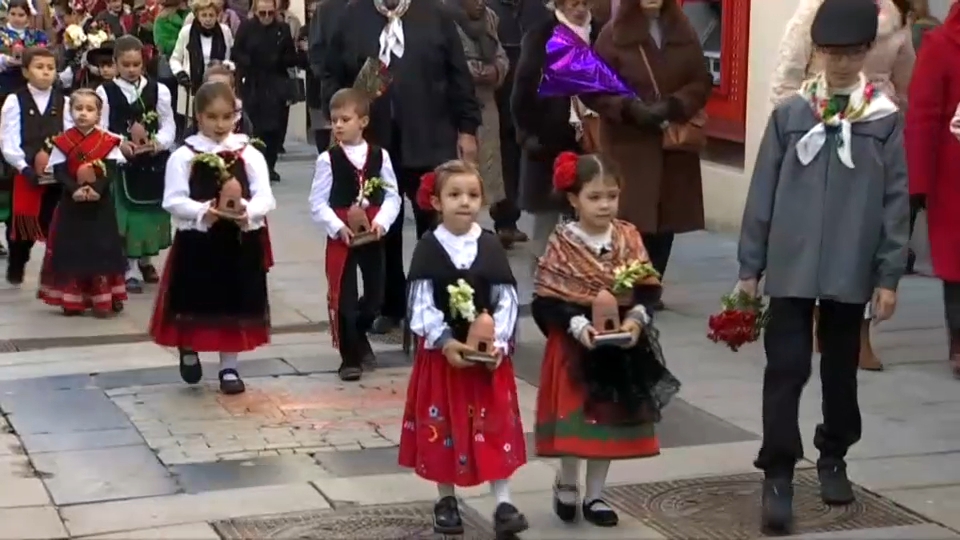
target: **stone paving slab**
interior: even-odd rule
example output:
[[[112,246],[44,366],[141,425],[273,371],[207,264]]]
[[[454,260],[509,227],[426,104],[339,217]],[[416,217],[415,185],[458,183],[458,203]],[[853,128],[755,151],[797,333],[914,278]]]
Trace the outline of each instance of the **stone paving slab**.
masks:
[[[155,454],[146,445],[142,445],[90,450],[44,453],[31,456],[34,467],[41,473],[54,502],[57,506],[173,494],[179,492],[179,487],[163,465],[159,463]]]
[[[221,540],[220,536],[215,531],[212,526],[206,523],[195,523],[191,524],[179,525],[138,530],[84,537],[84,540]]]
[[[34,506],[36,507],[9,509],[0,509],[0,540],[43,540],[62,539],[68,536],[67,532],[59,516],[56,508],[52,506]]]
[[[197,494],[183,494],[133,499],[122,501],[67,506],[60,509],[66,527],[71,537],[78,537],[213,521],[249,516],[328,509],[330,505],[313,486],[307,483],[213,491]]]
[[[213,463],[199,463],[170,466],[169,470],[186,493],[199,493],[208,491],[233,489],[263,486],[289,484],[320,480],[329,477],[328,473],[315,462],[310,456],[301,454],[258,457],[246,460],[230,460]]]

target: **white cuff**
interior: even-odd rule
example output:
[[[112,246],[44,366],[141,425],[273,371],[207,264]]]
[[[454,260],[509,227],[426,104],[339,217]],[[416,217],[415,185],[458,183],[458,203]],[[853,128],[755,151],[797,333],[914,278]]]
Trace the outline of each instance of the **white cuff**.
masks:
[[[578,315],[571,318],[568,331],[575,339],[579,339],[584,329],[592,323],[586,317],[581,315]]]

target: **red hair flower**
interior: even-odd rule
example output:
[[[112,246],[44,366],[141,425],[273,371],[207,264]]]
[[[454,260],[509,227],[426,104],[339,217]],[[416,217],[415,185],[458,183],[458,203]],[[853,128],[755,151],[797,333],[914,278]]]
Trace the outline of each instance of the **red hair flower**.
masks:
[[[434,194],[436,185],[436,174],[433,172],[428,172],[421,177],[419,186],[416,197],[416,203],[419,208],[428,211],[433,211],[432,198]]]
[[[568,191],[576,182],[576,173],[577,163],[579,156],[573,152],[568,151],[560,153],[554,161],[553,178],[553,185],[556,190],[562,192]]]

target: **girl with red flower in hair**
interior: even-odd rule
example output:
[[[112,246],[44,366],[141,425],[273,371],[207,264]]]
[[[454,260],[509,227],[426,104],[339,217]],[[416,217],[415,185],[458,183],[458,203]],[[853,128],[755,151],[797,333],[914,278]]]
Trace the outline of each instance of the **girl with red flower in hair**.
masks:
[[[578,485],[580,459],[587,460],[585,493],[582,499],[582,516],[595,526],[610,527],[619,524],[616,512],[601,497],[611,460],[651,456],[660,453],[654,427],[662,409],[679,389],[679,382],[666,370],[651,315],[661,289],[658,273],[653,269],[637,228],[630,223],[616,219],[620,193],[618,180],[599,156],[564,152],[555,160],[553,186],[572,205],[577,219],[559,224],[549,238],[535,274],[535,293],[532,306],[533,319],[547,338],[537,399],[536,426],[536,455],[561,458],[561,465],[554,489],[554,511],[563,522],[576,521],[581,500]]]
[[[408,325],[419,341],[408,389],[399,450],[399,463],[438,485],[439,498],[434,511],[434,527],[436,534],[462,534],[464,529],[454,490],[456,486],[468,487],[488,481],[498,504],[492,517],[498,539],[526,530],[527,520],[512,503],[507,480],[527,459],[511,356],[518,311],[516,282],[498,235],[480,228],[476,220],[484,199],[483,183],[475,166],[462,161],[449,161],[423,177],[416,197],[419,208],[436,211],[441,221],[434,230],[425,234],[416,246],[409,270]],[[481,348],[468,346],[469,338],[484,333],[493,352],[482,362],[476,361]]]

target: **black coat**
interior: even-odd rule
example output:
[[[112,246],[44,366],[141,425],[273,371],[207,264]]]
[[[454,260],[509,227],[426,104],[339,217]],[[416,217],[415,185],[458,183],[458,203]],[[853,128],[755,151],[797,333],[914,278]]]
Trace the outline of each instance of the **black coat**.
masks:
[[[570,99],[563,97],[544,98],[539,96],[538,91],[544,65],[546,43],[559,23],[554,15],[547,20],[531,29],[523,38],[520,56],[511,93],[511,109],[518,138],[524,148],[523,153],[522,176],[520,180],[520,208],[530,211],[539,211],[554,207],[543,194],[552,190],[552,164],[557,155],[564,151],[580,151],[574,128],[570,124]],[[593,23],[591,29],[591,43],[595,41],[601,29],[601,24]],[[538,151],[532,151],[534,147],[539,147]]]
[[[394,58],[389,67],[393,81],[385,93],[374,101],[371,111],[371,121],[366,134],[370,142],[388,149],[396,168],[431,169],[443,162],[457,157],[457,134],[462,133],[475,135],[481,122],[481,112],[456,25],[450,16],[441,7],[439,2],[414,0],[403,18],[405,49],[403,58]],[[324,108],[328,109],[331,96],[339,89],[352,86],[366,58],[377,58],[379,50],[379,36],[388,20],[376,10],[372,0],[358,0],[347,4],[324,54],[322,86]]]
[[[278,20],[266,26],[255,18],[243,21],[239,27],[231,53],[231,58],[237,68],[241,99],[247,104],[246,109],[257,133],[281,130],[287,102],[294,98],[293,83],[287,69],[297,67],[300,59],[295,46],[289,25]]]

